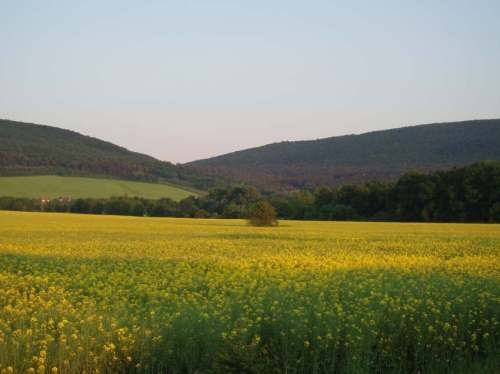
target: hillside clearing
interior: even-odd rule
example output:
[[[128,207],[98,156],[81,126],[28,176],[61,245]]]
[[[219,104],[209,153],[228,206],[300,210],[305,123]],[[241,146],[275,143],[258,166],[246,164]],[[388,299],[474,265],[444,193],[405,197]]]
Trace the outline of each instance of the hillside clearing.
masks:
[[[0,196],[36,198],[43,197],[53,198],[62,196],[74,198],[108,198],[114,196],[120,196],[127,195],[153,199],[168,198],[178,201],[189,196],[196,195],[198,193],[170,185],[120,180],[116,179],[107,179],[76,177],[51,176],[30,176],[8,177],[0,177]]]

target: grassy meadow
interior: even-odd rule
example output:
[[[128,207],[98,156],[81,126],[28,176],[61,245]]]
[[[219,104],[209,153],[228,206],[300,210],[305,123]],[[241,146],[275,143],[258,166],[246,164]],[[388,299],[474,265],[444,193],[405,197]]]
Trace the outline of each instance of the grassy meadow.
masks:
[[[196,195],[196,193],[179,187],[165,184],[139,182],[113,179],[108,179],[77,177],[67,177],[50,175],[48,176],[30,176],[0,177],[0,196],[21,197],[33,198],[46,197],[53,198],[61,196],[68,196],[72,198],[108,198],[114,196],[122,196],[126,194],[131,197],[135,196],[152,199],[167,198],[177,201],[192,195]]]
[[[118,373],[123,372],[172,373],[493,373],[498,369],[500,353],[500,225],[303,222],[282,222],[277,228],[253,228],[238,220],[220,220],[119,217],[32,213],[0,212],[0,373]]]

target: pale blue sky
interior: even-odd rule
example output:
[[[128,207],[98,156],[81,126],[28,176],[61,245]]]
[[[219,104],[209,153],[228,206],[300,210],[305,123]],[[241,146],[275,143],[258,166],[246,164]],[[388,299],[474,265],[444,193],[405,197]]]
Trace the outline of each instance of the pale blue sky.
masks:
[[[55,125],[98,137],[169,161],[182,162],[282,140],[309,139],[431,122],[500,117],[500,1],[272,1],[209,1],[37,1],[3,0],[0,4],[0,118]]]

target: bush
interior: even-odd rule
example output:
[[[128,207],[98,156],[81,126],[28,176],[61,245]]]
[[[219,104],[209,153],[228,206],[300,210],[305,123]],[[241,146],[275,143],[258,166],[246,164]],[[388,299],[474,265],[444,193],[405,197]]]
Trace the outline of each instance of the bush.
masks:
[[[266,201],[260,201],[250,206],[248,213],[248,219],[250,224],[254,226],[275,226],[278,224],[276,216],[276,211],[274,207],[270,203]]]
[[[193,218],[206,218],[210,217],[210,213],[203,209],[198,209],[194,214]]]

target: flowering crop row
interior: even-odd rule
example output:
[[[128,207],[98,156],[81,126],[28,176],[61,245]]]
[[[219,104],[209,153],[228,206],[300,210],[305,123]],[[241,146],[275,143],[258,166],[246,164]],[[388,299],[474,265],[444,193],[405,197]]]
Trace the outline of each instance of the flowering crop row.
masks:
[[[498,264],[500,252],[500,226],[490,225],[301,222],[283,222],[278,228],[254,228],[236,220],[164,219],[0,212],[0,373],[195,372],[383,373],[390,372],[488,372],[497,366],[500,352],[500,272]]]

